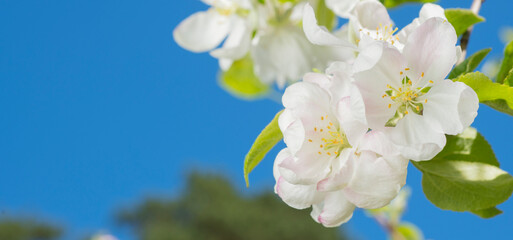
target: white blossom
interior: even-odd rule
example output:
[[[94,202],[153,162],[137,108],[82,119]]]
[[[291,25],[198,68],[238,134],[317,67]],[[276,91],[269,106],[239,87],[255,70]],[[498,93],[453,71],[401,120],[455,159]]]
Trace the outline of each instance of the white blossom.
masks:
[[[328,227],[337,226],[349,220],[355,207],[366,208],[377,208],[385,206],[395,197],[405,182],[408,160],[398,155],[396,148],[378,131],[368,131],[362,99],[346,71],[350,67],[342,63],[328,69],[328,75],[311,73],[306,75],[303,82],[293,84],[287,88],[283,97],[284,110],[279,119],[279,124],[287,147],[280,152],[275,161],[274,174],[277,182],[274,190],[287,204],[295,208],[302,209],[312,206],[312,218]]]
[[[457,60],[456,34],[454,28],[444,19],[435,17],[428,19],[417,27],[409,36],[402,52],[389,45],[384,45],[382,55],[374,66],[368,70],[355,73],[355,82],[358,86],[364,99],[368,123],[371,129],[383,131],[398,147],[402,155],[413,160],[429,160],[442,150],[446,143],[445,133],[453,135],[460,133],[472,123],[477,114],[478,100],[476,93],[469,87],[463,83],[445,79]]]

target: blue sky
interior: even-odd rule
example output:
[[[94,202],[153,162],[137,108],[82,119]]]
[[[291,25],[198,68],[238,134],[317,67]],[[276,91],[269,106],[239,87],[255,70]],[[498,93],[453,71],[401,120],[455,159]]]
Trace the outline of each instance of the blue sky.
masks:
[[[183,188],[183,179],[187,172],[197,167],[227,174],[246,195],[273,188],[272,161],[282,144],[275,148],[251,176],[251,189],[245,189],[242,175],[243,157],[260,131],[281,107],[267,99],[250,102],[236,99],[222,90],[215,81],[218,71],[217,62],[207,54],[194,54],[179,48],[172,40],[172,30],[183,18],[207,7],[198,0],[176,1],[72,1],[0,1],[0,121],[0,210],[5,215],[42,217],[67,226],[71,237],[98,230],[110,230],[123,239],[131,239],[130,235],[112,223],[114,210],[140,202],[147,195],[177,196]],[[407,181],[413,191],[406,220],[417,224],[429,239],[506,239],[513,235],[513,200],[499,206],[505,213],[491,220],[484,220],[467,213],[458,213],[436,209],[424,196],[420,185],[421,175],[412,166]],[[505,171],[513,172],[513,159],[510,148],[513,118],[481,106],[478,117],[473,125],[490,141]],[[488,21],[477,26],[470,42],[470,52],[487,47],[493,47],[491,55],[500,56],[503,46],[497,37],[500,27],[513,26],[509,11],[513,6],[510,1],[485,1],[481,13]],[[358,210],[347,227],[356,235],[366,239],[385,239],[384,231]],[[420,6],[414,5],[393,11],[391,15],[399,26],[403,26],[417,16]],[[443,7],[468,7],[470,2],[442,0]]]

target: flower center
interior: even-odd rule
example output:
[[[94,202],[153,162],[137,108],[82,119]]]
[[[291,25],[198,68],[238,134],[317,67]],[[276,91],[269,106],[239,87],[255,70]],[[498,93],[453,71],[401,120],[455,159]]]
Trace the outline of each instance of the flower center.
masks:
[[[423,104],[427,103],[428,99],[423,96],[432,88],[433,81],[429,80],[424,86],[420,87],[415,87],[412,81],[405,73],[401,71],[400,74],[402,78],[400,87],[395,87],[387,84],[387,89],[382,96],[383,99],[389,98],[393,102],[388,104],[388,108],[396,108],[396,114],[388,120],[385,125],[387,127],[395,127],[399,121],[407,115],[412,112],[419,115],[423,115]],[[420,78],[415,82],[420,82],[424,76],[422,72]],[[409,70],[409,68],[405,68],[405,72]]]
[[[338,124],[334,124],[330,119],[329,115],[321,116],[320,119],[319,126],[315,126],[313,130],[312,138],[308,139],[309,144],[315,144],[319,155],[338,156],[343,149],[346,148],[351,147],[344,132],[339,128]]]
[[[359,31],[368,35],[376,40],[379,40],[387,42],[393,45],[398,41],[399,41],[399,37],[393,35],[398,31],[398,27],[394,28],[392,24],[383,26],[380,22],[379,27],[376,27],[376,31],[372,31],[364,29],[360,29]]]
[[[247,9],[241,8],[238,4],[234,3],[229,3],[217,1],[215,1],[212,5],[215,11],[216,11],[221,15],[226,16],[230,16],[234,14],[244,17],[248,15],[250,11]]]

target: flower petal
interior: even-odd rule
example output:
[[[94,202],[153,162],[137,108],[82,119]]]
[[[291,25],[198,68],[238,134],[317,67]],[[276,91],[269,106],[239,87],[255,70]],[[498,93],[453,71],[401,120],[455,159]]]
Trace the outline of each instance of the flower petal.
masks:
[[[430,18],[436,17],[444,19],[446,19],[445,13],[444,9],[440,6],[436,4],[431,3],[428,3],[424,4],[419,13],[419,19],[421,23],[422,23],[429,19]]]
[[[381,131],[371,130],[364,135],[357,148],[361,151],[371,151],[383,156],[388,157],[396,157],[400,155],[399,151],[396,145],[394,144],[387,138],[385,133]]]
[[[408,160],[401,157],[389,159],[381,157],[377,157],[376,153],[368,151],[362,151],[354,159],[354,172],[350,183],[343,191],[347,199],[360,208],[379,208],[389,204],[391,200],[395,198],[406,181],[406,177]]]
[[[355,6],[354,11],[357,21],[362,28],[374,30],[378,27],[382,26],[386,26],[393,25],[393,21],[391,20],[387,10],[385,6],[381,2],[373,0],[362,0]],[[354,29],[355,31],[359,31],[359,29]]]
[[[295,185],[288,182],[281,176],[277,181],[275,189],[276,192],[285,203],[290,206],[297,209],[304,209],[310,207],[311,205],[320,201],[322,193],[317,193],[315,185]]]
[[[354,8],[356,5],[360,0],[325,0],[326,6],[333,11],[336,15],[341,17],[344,18],[348,18],[352,15],[351,13]]]
[[[452,25],[445,20],[440,18],[430,18],[413,31],[409,37],[403,51],[411,70],[409,76],[415,83],[415,79],[420,79],[423,73],[425,74],[422,81],[418,82],[418,86],[422,86],[429,80],[435,81],[440,81],[444,79],[451,70],[457,59],[455,46],[457,39],[456,33]]]
[[[460,133],[472,123],[477,115],[477,110],[479,106],[479,102],[476,92],[465,84],[460,82],[453,82],[450,80],[444,80],[432,87],[427,94],[423,97],[429,100],[424,105],[424,116],[431,122],[438,125],[445,134],[455,135]]]
[[[344,149],[333,163],[331,167],[332,168],[332,172],[328,177],[317,183],[317,191],[332,191],[339,190],[347,186],[347,185],[351,179],[353,173],[354,165],[352,160],[350,159],[354,153],[354,149]]]
[[[233,18],[237,20],[235,20],[232,28],[227,38],[222,47],[214,50],[210,52],[211,56],[216,58],[223,59],[237,60],[245,56],[248,52],[250,47],[251,35],[250,27],[248,26],[246,21],[240,18]],[[223,70],[227,70],[229,67],[221,65]]]
[[[427,118],[413,113],[409,114],[399,121],[396,127],[388,127],[385,132],[391,141],[395,143],[404,157],[416,161],[429,160],[431,159],[442,150],[446,143],[446,138],[443,132],[433,127]]]
[[[319,45],[339,46],[343,46],[351,48],[355,48],[355,46],[347,41],[344,40],[337,37],[331,33],[324,27],[322,27],[317,24],[317,20],[315,15],[314,10],[310,5],[311,4],[306,4],[304,8],[303,17],[303,29],[307,38],[311,43]]]
[[[230,27],[230,22],[228,17],[219,14],[213,10],[209,10],[207,11],[197,12],[184,20],[174,29],[173,34],[175,41],[183,48],[193,52],[203,52],[211,50],[221,43],[227,35]]]
[[[312,218],[326,227],[337,227],[346,222],[352,217],[355,205],[348,201],[345,197],[342,191],[336,191],[330,192],[325,196],[324,202],[312,205],[313,209],[311,213]]]

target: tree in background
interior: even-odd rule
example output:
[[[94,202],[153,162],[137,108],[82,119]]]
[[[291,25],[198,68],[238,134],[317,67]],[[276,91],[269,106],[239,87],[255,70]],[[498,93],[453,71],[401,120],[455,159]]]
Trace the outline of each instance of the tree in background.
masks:
[[[314,222],[308,217],[309,211],[298,211],[281,203],[274,193],[268,192],[252,197],[243,197],[234,188],[227,179],[221,176],[192,173],[188,178],[186,192],[176,200],[169,200],[150,199],[133,209],[126,209],[121,211],[118,216],[118,222],[134,228],[135,232],[141,240],[201,239],[216,240],[235,240],[240,239],[251,240],[274,239],[286,240],[337,239],[347,239],[340,228],[327,229]]]
[[[41,223],[29,220],[2,219],[0,222],[0,239],[5,240],[56,240],[60,238],[63,231],[58,227],[45,223]]]

